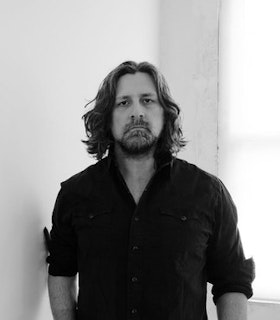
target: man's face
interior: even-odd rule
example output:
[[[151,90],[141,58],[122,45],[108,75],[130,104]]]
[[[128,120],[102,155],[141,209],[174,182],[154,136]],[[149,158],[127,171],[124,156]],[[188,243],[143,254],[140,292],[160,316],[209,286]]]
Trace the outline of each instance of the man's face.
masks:
[[[114,108],[112,113],[111,126],[111,130],[115,143],[119,145],[124,153],[131,156],[147,154],[154,149],[162,131],[164,123],[164,111],[158,100],[157,92],[151,76],[146,73],[140,72],[133,74],[127,74],[121,77],[118,82],[116,92],[116,99]]]

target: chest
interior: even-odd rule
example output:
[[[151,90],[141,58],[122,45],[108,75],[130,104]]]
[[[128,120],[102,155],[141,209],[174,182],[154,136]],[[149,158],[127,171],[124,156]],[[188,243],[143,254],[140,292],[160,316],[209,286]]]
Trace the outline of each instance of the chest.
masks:
[[[151,176],[144,176],[146,177],[141,177],[141,179],[138,179],[126,178],[125,181],[127,188],[132,196],[137,206],[138,204],[140,199],[150,182],[152,178]]]
[[[111,206],[105,203],[97,209],[95,207],[85,208],[81,211],[78,209],[74,216],[73,223],[77,238],[79,256],[86,259],[89,255],[93,258],[103,258],[109,256],[113,259],[120,257],[126,257],[129,252],[130,248],[136,247],[140,248],[142,256],[141,259],[152,259],[156,261],[167,261],[170,259],[185,264],[191,258],[198,262],[204,261],[209,240],[213,232],[212,224],[208,214],[203,208],[197,208],[183,204],[175,203],[171,206],[167,207],[163,198],[168,198],[168,194],[162,194],[162,197],[151,197],[148,191],[143,197],[138,205],[134,207],[129,207],[120,201]],[[134,197],[141,198],[141,192],[137,189]]]
[[[141,197],[144,191],[147,184],[148,183],[139,184],[127,183],[127,185],[128,189],[134,200],[137,206]]]

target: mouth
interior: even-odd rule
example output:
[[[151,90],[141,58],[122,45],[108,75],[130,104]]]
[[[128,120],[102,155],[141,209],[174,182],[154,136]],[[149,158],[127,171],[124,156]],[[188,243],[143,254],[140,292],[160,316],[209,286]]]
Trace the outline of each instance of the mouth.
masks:
[[[140,131],[144,130],[149,131],[149,130],[146,126],[140,125],[134,125],[130,127],[126,130],[125,134],[126,133],[137,130],[142,130]]]
[[[143,126],[134,126],[129,129],[130,130],[139,129],[143,129],[147,130],[147,128]]]

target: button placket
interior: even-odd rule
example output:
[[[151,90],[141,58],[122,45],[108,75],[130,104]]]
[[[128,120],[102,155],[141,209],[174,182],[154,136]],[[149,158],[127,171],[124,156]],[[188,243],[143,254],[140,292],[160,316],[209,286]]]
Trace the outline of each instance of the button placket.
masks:
[[[139,317],[139,310],[138,308],[141,297],[142,288],[141,284],[141,280],[139,277],[142,271],[141,269],[142,261],[141,257],[142,251],[142,230],[143,226],[141,218],[141,203],[143,203],[143,195],[134,211],[132,217],[132,221],[130,229],[130,251],[128,265],[128,312],[131,315],[127,317],[135,319]]]

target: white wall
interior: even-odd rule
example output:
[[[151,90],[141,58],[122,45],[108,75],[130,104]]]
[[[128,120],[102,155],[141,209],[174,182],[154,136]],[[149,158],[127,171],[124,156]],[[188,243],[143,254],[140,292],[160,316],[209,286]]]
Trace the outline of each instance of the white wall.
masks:
[[[91,163],[80,140],[84,137],[83,125],[81,119],[84,104],[95,95],[100,82],[111,69],[126,59],[132,59],[138,61],[147,60],[158,64],[158,8],[159,4],[158,0],[86,1],[63,0],[59,1],[10,0],[1,2],[0,19],[0,91],[0,135],[1,143],[0,202],[1,214],[0,218],[1,286],[0,291],[1,319],[18,320],[46,320],[51,318],[46,288],[46,268],[42,232],[44,225],[50,226],[51,213],[60,182]]]
[[[206,0],[161,0],[160,47],[160,66],[170,85],[173,95],[180,105],[182,110],[183,116],[184,133],[189,143],[184,152],[180,152],[180,156],[210,172],[217,173],[217,106],[218,82],[218,0],[204,1]]]

